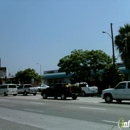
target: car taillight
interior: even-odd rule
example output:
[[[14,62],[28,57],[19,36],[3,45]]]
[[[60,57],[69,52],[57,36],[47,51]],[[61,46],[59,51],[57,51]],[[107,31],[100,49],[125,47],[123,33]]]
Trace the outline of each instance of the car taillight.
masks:
[[[82,93],[82,88],[80,88],[80,89]]]
[[[69,91],[72,92],[72,88],[70,86]]]

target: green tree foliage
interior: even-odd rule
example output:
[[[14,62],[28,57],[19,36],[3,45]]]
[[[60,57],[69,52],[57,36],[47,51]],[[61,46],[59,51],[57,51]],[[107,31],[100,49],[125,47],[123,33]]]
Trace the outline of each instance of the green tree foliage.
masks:
[[[118,83],[124,80],[125,76],[119,69],[120,68],[116,65],[110,64],[108,64],[105,68],[102,75],[102,79],[105,85],[105,87],[113,87]]]
[[[119,34],[115,36],[115,43],[117,47],[117,48],[119,51],[120,56],[124,63],[127,69],[130,69],[130,50],[129,52],[130,48],[130,24],[125,24],[124,27],[120,27],[118,31]]]
[[[86,77],[85,75],[87,74],[83,72],[85,71],[83,70],[87,69],[88,65],[87,67],[86,60],[86,58],[84,54],[84,51],[82,50],[75,50],[71,52],[71,54],[64,57],[59,60],[58,66],[60,67],[59,71],[62,72],[66,72],[66,74],[73,74],[72,78],[71,79],[72,83],[74,79],[75,80],[80,81],[84,79],[82,78]]]
[[[25,69],[24,71],[18,71],[15,76],[17,82],[21,81],[19,82],[24,83],[31,83],[31,79],[34,78],[35,81],[40,81],[40,80],[42,77],[37,74],[39,73],[36,73],[34,69],[27,68],[29,69]]]
[[[71,52],[71,54],[64,57],[59,60],[58,66],[60,67],[59,70],[61,72],[66,72],[66,74],[73,74],[72,78],[71,76],[71,81],[76,82],[86,81],[90,80],[87,78],[90,77],[93,75],[93,76],[95,79],[101,77],[100,74],[101,74],[100,71],[104,69],[106,65],[106,64],[110,64],[112,61],[112,59],[105,53],[101,50],[90,50],[92,51],[84,50],[86,51],[80,50],[75,50]]]
[[[101,71],[105,68],[106,65],[112,63],[112,59],[107,54],[101,50],[93,50],[89,51],[89,52],[85,54],[87,58],[87,64],[89,65],[89,69],[90,69],[92,73],[93,71],[93,77],[95,77],[95,78],[100,76],[101,75]]]

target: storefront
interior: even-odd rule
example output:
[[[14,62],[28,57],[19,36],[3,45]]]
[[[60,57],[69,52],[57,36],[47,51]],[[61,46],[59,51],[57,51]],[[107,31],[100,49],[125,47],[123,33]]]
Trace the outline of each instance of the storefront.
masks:
[[[64,72],[60,72],[58,73],[53,73],[45,74],[43,75],[44,81],[45,84],[49,85],[53,83],[61,82],[68,83],[70,82],[69,78],[71,77],[71,74],[66,75],[66,73]]]
[[[61,82],[70,83],[70,82],[69,78],[73,75],[72,74],[68,74],[67,76],[65,72],[58,72],[58,70],[48,70],[50,71],[45,71],[43,76],[44,82],[45,84],[49,85],[53,83]],[[123,66],[121,66],[120,65],[119,70],[125,74],[125,80],[130,80],[130,71]]]

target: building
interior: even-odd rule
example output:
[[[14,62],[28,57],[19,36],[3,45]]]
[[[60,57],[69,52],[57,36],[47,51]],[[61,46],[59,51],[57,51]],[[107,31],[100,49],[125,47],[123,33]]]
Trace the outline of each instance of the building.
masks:
[[[51,70],[47,71],[44,71],[43,77],[44,81],[45,84],[49,85],[55,82],[66,82],[66,83],[70,82],[69,78],[71,77],[71,74],[66,75],[66,73],[64,72],[58,72],[58,70]]]
[[[65,72],[58,72],[58,70],[47,70],[49,71],[44,71],[43,77],[44,81],[45,84],[49,85],[55,82],[64,82],[69,83],[70,82],[69,78],[73,75],[72,74],[68,74],[67,76]],[[127,69],[125,67],[123,63],[117,63],[118,67],[119,65],[119,70],[123,72],[125,75],[125,80],[130,80],[130,71]]]

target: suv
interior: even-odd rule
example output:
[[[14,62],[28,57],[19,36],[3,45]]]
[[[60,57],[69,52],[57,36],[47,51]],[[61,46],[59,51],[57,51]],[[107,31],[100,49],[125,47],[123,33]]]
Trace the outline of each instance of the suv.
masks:
[[[41,96],[45,99],[48,97],[55,97],[53,98],[57,99],[57,97],[61,97],[62,100],[67,98],[68,97],[72,97],[73,100],[76,100],[78,95],[79,95],[80,92],[81,94],[81,88],[80,88],[76,86],[67,86],[67,84],[65,83],[55,83],[53,84],[48,88],[42,90],[41,92]]]
[[[4,93],[4,96],[12,95],[15,96],[17,95],[17,85],[15,84],[3,84],[1,85],[0,86],[0,94],[2,94],[3,95]]]
[[[29,94],[33,94],[35,96],[37,93],[38,92],[34,89],[33,88],[31,84],[20,84],[22,85],[18,85],[18,94],[24,94],[22,95],[27,96]]]

